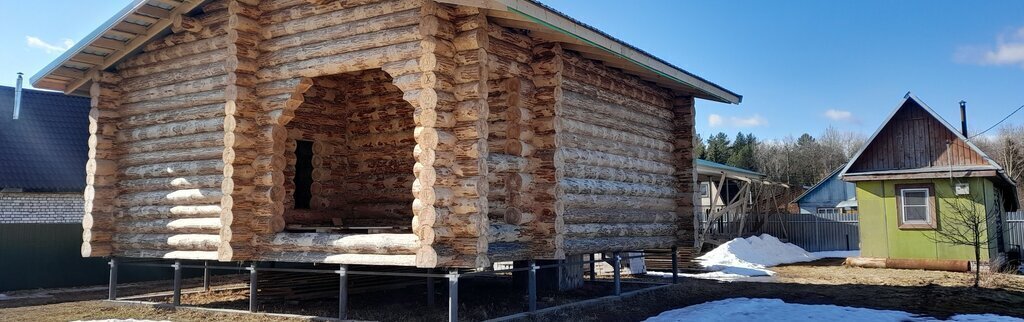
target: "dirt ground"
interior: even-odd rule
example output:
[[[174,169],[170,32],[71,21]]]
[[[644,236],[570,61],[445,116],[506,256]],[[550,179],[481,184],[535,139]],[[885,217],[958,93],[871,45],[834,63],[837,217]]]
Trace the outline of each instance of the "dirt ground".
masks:
[[[838,266],[833,260],[774,268],[778,274],[770,281],[754,282],[723,282],[683,278],[681,284],[598,305],[560,310],[534,317],[540,321],[639,321],[667,310],[705,302],[735,297],[778,298],[793,303],[838,305],[903,311],[942,318],[956,314],[989,313],[1024,318],[1024,276],[1000,274],[985,274],[981,289],[971,289],[972,275],[965,273],[937,272],[913,270],[871,269]],[[82,319],[127,318],[181,321],[219,320],[254,321],[298,321],[303,319],[292,317],[203,312],[110,303],[91,299],[104,298],[106,293],[93,291],[79,297],[70,296],[43,301],[29,299],[0,301],[0,321],[66,321]],[[422,285],[402,289],[352,295],[350,299],[350,318],[361,320],[406,321],[444,321],[447,311],[444,285],[437,286],[437,305],[426,307],[426,295]],[[509,278],[475,278],[465,280],[460,288],[460,318],[467,321],[484,320],[525,311],[525,291],[514,286]],[[337,304],[334,299],[314,301],[282,301],[261,303],[260,311],[309,315],[334,316]],[[182,302],[187,305],[239,309],[247,308],[247,292],[243,289],[211,293],[185,294]],[[574,291],[560,293],[542,292],[539,299],[541,308],[610,295],[610,283],[596,282]],[[624,292],[652,286],[641,282],[667,282],[666,278],[642,277],[628,280],[635,283],[624,285]],[[223,280],[222,284],[229,285],[237,281]],[[156,296],[153,300],[166,300],[166,297]],[[140,285],[136,293],[146,289]]]

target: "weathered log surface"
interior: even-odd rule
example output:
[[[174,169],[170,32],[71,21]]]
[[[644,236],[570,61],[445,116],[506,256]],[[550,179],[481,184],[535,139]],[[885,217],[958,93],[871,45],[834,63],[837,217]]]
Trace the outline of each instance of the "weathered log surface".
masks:
[[[277,251],[291,251],[360,254],[398,255],[414,255],[419,246],[419,239],[414,234],[340,234],[318,233],[279,233],[274,236],[269,245],[270,249]]]
[[[541,35],[494,24],[479,8],[415,0],[308,1],[302,0],[213,0],[191,14],[172,16],[172,33],[156,38],[106,72],[93,77],[82,255],[235,260],[260,260],[433,267],[484,267],[496,260],[558,258],[583,252],[667,247],[689,238],[693,216],[693,100],[565,49]],[[281,232],[287,224],[299,222],[320,225],[370,223],[412,231],[405,234],[359,235]],[[309,210],[296,210],[296,178],[311,179]],[[310,160],[297,159],[308,143],[313,146]],[[312,165],[311,173],[300,173],[300,163]]]

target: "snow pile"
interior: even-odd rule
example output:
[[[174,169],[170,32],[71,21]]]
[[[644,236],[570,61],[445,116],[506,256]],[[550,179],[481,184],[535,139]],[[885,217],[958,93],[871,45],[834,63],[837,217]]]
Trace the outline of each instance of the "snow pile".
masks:
[[[1016,318],[989,314],[981,315],[956,315],[947,320],[940,320],[935,318],[919,316],[907,312],[886,310],[879,310],[829,305],[811,305],[786,303],[778,299],[760,299],[734,298],[695,305],[679,309],[667,311],[644,321],[652,322],[701,321],[707,322],[758,321],[809,321],[852,322],[868,321],[879,322],[933,322],[944,321],[967,322],[1019,322],[1024,320]]]
[[[746,238],[736,238],[725,243],[704,255],[697,258],[698,262],[707,269],[726,274],[744,276],[769,276],[774,273],[766,268],[782,264],[812,261],[820,258],[793,244],[782,242],[778,239],[768,234],[763,234]]]

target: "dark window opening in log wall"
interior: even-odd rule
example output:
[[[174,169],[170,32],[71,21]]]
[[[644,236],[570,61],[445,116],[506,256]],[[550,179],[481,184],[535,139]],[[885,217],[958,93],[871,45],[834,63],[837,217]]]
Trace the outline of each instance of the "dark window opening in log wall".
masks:
[[[310,209],[312,196],[313,170],[313,141],[297,141],[295,153],[296,160],[294,182],[295,186],[294,197],[295,202],[294,209]]]

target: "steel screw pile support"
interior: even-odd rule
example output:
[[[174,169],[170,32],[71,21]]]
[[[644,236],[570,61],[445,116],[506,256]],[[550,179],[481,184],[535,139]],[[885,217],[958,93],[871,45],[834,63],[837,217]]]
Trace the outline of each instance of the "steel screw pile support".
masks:
[[[182,268],[180,260],[176,260],[172,266],[173,268],[173,287],[172,306],[179,306],[181,303],[181,278]]]
[[[449,286],[449,321],[454,322],[458,321],[458,291],[459,273],[457,269],[451,269],[448,274]]]
[[[537,278],[536,276],[538,268],[534,260],[529,260],[528,285],[528,304],[529,312],[535,312],[537,309]]]
[[[619,252],[613,252],[612,264],[613,268],[614,290],[614,295],[618,296],[621,295],[621,270],[620,266],[621,258]]]
[[[590,261],[589,262],[590,275],[589,277],[590,281],[595,281],[597,272],[596,271],[596,255],[592,253],[589,256]]]
[[[435,281],[433,276],[427,276],[427,283],[426,287],[427,297],[427,303],[428,307],[435,307]],[[433,270],[428,268],[428,274],[432,274]]]
[[[108,263],[110,267],[109,278],[108,300],[116,300],[117,296],[117,289],[118,265],[118,258],[114,257],[111,257]]]
[[[250,295],[249,312],[256,312],[258,303],[257,292],[258,283],[257,278],[257,266],[255,262],[253,262],[248,269],[250,273]]]
[[[348,298],[347,279],[347,275],[348,265],[340,265],[338,272],[339,276],[339,301],[338,305],[339,312],[338,314],[339,320],[343,321],[347,319],[347,302]]]
[[[678,247],[674,245],[671,249],[672,271],[672,283],[674,284],[678,284]]]
[[[204,291],[209,292],[210,290],[210,277],[209,273],[210,273],[208,266],[208,261],[204,261],[203,264],[204,265],[203,272],[203,283]]]

